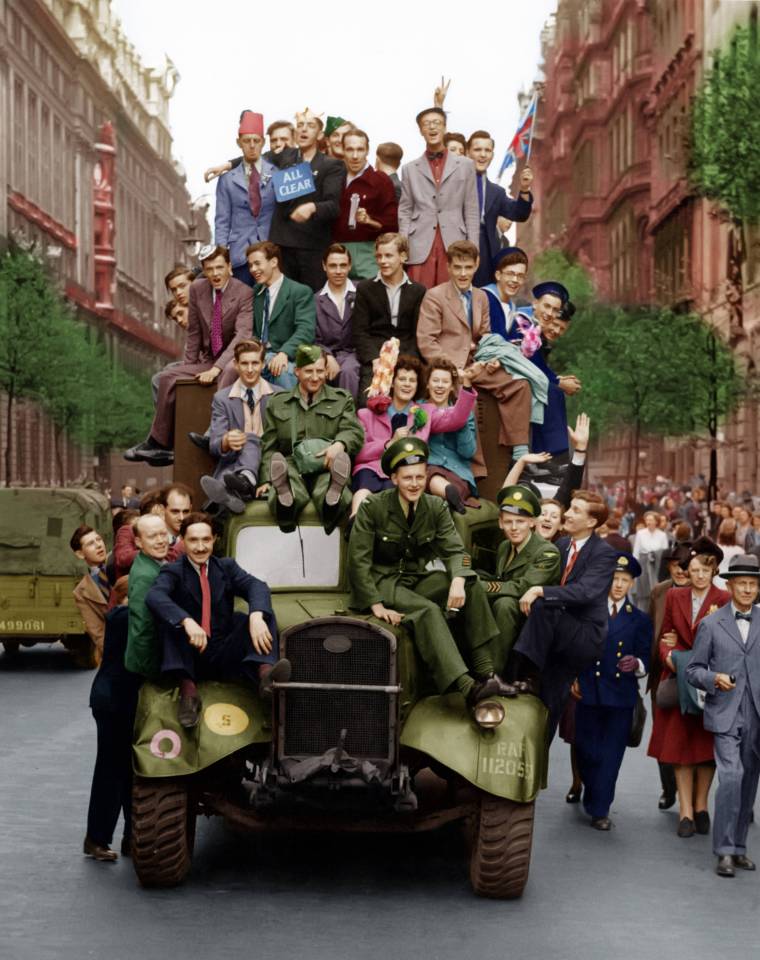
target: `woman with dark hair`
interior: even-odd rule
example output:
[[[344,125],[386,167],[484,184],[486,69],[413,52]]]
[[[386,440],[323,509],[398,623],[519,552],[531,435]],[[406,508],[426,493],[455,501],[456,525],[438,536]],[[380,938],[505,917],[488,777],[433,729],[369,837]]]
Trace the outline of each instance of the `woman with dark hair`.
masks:
[[[354,460],[351,517],[355,515],[362,501],[370,494],[379,492],[392,486],[390,479],[382,472],[381,459],[385,448],[391,441],[414,435],[427,442],[431,434],[458,430],[465,427],[475,405],[477,393],[472,389],[469,370],[461,372],[462,387],[453,406],[438,407],[432,404],[415,402],[421,389],[422,371],[421,360],[401,353],[396,362],[389,394],[369,398],[366,408],[360,409],[357,413],[365,432],[365,442]]]
[[[648,755],[674,767],[679,807],[678,836],[684,838],[709,833],[708,794],[715,771],[712,734],[704,729],[701,713],[682,713],[676,680],[678,654],[692,649],[698,626],[703,618],[726,604],[731,595],[712,584],[724,552],[712,541],[703,536],[693,544],[683,562],[690,579],[690,587],[674,587],[667,591],[664,614],[659,636],[658,656],[661,668]]]

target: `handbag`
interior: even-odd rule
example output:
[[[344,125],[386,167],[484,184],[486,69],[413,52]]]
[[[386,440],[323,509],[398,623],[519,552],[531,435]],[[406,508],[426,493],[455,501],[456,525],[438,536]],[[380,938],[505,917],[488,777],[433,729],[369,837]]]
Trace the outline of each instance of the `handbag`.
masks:
[[[642,741],[643,732],[647,717],[647,712],[645,704],[641,694],[637,691],[637,700],[634,707],[631,728],[627,745],[630,747],[638,747]]]
[[[323,452],[332,442],[321,438],[305,438],[297,442],[297,416],[293,416],[291,420],[291,433],[292,457],[294,465],[301,475],[308,475],[324,471],[325,467]]]
[[[661,709],[671,709],[679,706],[678,684],[675,675],[660,681],[655,698],[655,704]]]

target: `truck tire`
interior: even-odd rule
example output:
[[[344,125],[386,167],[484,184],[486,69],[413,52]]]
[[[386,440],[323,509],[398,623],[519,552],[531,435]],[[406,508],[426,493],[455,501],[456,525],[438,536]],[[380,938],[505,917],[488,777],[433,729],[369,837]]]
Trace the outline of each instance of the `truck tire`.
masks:
[[[474,818],[470,866],[470,880],[474,892],[481,896],[498,899],[514,899],[522,896],[528,877],[531,854],[535,802],[521,803],[494,796],[481,791],[478,811]]]
[[[5,656],[10,659],[19,655],[20,643],[18,640],[3,640],[2,643]]]
[[[187,785],[180,780],[136,778],[133,785],[132,800],[132,860],[140,885],[147,887],[171,887],[183,882],[190,868],[195,831],[196,814],[188,794]]]

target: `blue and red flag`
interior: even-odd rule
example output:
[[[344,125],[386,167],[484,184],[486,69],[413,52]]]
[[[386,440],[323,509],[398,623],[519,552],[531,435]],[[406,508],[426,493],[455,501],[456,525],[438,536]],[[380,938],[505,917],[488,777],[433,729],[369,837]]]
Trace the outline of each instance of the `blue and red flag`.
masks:
[[[538,93],[536,90],[521,120],[517,130],[507,149],[499,170],[498,178],[499,180],[507,169],[519,160],[525,158],[527,163],[530,158],[533,128],[536,114],[538,98]]]

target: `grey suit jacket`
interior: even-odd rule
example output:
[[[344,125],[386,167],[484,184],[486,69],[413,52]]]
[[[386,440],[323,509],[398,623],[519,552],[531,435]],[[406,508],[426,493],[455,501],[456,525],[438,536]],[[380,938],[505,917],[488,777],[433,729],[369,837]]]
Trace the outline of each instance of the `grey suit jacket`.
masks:
[[[436,226],[440,226],[444,248],[454,242],[466,239],[479,246],[480,222],[475,168],[471,159],[448,153],[440,185],[436,186],[429,162],[425,155],[402,167],[402,191],[399,206],[399,232],[408,237],[410,250],[408,263],[413,264],[423,263],[430,253],[433,244]]]
[[[715,613],[705,617],[699,625],[691,659],[687,667],[686,674],[688,682],[706,692],[704,712],[704,727],[715,733],[726,733],[731,730],[746,689],[749,688],[756,712],[760,715],[760,608],[754,607],[746,646],[743,642],[735,618],[732,604],[728,603]],[[735,687],[732,691],[718,691],[715,686],[715,676],[718,672],[736,676]]]
[[[220,354],[213,356],[211,348],[211,326],[213,318],[213,299],[211,283],[204,277],[200,277],[191,284],[189,297],[188,330],[185,351],[184,362],[190,364],[211,362],[221,370],[234,358],[234,347],[238,341],[250,337],[252,333],[252,310],[253,290],[247,285],[231,276],[224,291],[222,299],[222,336],[223,348]]]
[[[227,431],[235,429],[243,431],[245,422],[243,403],[239,398],[230,398],[230,392],[235,384],[218,391],[214,395],[212,401],[211,423],[209,430],[209,450],[212,456],[224,464],[234,463],[238,454],[234,451],[223,452],[221,448],[222,439]],[[261,397],[261,416],[263,420],[269,397],[283,390],[280,386],[272,385],[273,393]]]

